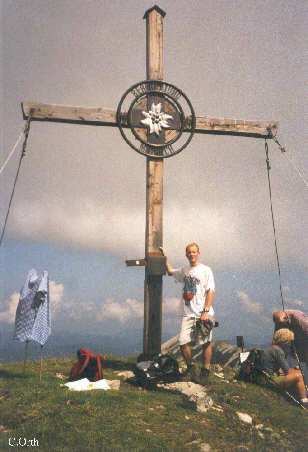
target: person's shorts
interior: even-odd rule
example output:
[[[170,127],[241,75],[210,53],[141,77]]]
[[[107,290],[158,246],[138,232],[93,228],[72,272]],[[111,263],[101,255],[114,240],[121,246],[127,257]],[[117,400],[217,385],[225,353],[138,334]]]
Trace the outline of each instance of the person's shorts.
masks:
[[[196,318],[192,317],[184,316],[182,320],[181,330],[180,331],[178,340],[180,345],[184,345],[190,343],[197,345],[202,345],[212,341],[212,331],[207,335],[203,335],[200,330],[196,328]]]
[[[274,375],[271,377],[274,383],[281,388],[284,388],[285,384],[285,376],[281,375],[281,376]]]

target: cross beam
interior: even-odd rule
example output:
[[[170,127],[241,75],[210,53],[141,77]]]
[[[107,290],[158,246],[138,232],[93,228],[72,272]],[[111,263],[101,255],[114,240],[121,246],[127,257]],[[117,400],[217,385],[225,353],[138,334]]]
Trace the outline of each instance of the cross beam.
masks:
[[[145,255],[144,259],[126,261],[128,266],[145,266],[144,303],[144,320],[143,351],[144,355],[148,356],[161,351],[162,313],[162,277],[165,272],[165,261],[159,253],[159,248],[163,243],[163,158],[147,156],[146,167],[146,216]],[[127,128],[127,112],[122,112],[117,121],[117,114],[115,110],[98,107],[89,108],[85,107],[22,102],[22,110],[24,119],[30,118],[34,121],[44,121],[99,126],[106,126]],[[182,132],[190,133],[212,134],[262,138],[272,138],[276,135],[278,124],[273,121],[250,121],[234,119],[216,118],[205,116],[197,116],[194,129],[192,127],[192,117],[184,115]],[[146,76],[148,81],[156,80],[163,81],[163,19],[166,13],[156,5],[145,12],[144,18],[146,22]],[[150,133],[143,125],[138,123],[139,134],[147,139],[149,144],[165,143],[165,132],[157,137]],[[151,103],[160,101],[151,100],[149,95],[146,108],[151,111]]]
[[[51,104],[46,104],[30,102],[22,102],[23,119],[28,119],[31,111],[31,120],[40,121],[69,123],[82,125],[103,126],[110,126],[117,127],[116,110],[98,107],[81,107]],[[277,134],[278,123],[274,121],[244,120],[225,118],[218,118],[207,116],[196,116],[196,122],[195,133],[241,136],[245,137],[264,138],[270,138]],[[184,131],[188,132],[192,131],[189,125],[189,118],[186,118],[187,126]],[[123,119],[122,127],[128,127]]]

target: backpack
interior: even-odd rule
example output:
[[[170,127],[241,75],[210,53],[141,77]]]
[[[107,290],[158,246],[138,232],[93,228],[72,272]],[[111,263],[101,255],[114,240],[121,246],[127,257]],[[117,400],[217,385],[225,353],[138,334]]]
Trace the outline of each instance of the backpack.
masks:
[[[262,364],[263,350],[257,349],[251,349],[249,353],[245,360],[241,362],[238,377],[238,379],[247,382],[256,383],[259,379],[262,374],[263,367]]]
[[[167,382],[176,381],[180,375],[179,371],[179,367],[176,359],[169,355],[158,354],[154,356],[152,360],[144,361],[137,363],[134,369],[134,373],[138,384],[145,387],[153,385],[160,382]]]
[[[102,366],[102,359],[100,355],[91,353],[91,352],[83,347],[77,351],[78,362],[74,364],[71,370],[70,375],[70,380],[78,380],[86,377],[89,381],[95,381],[103,379]]]

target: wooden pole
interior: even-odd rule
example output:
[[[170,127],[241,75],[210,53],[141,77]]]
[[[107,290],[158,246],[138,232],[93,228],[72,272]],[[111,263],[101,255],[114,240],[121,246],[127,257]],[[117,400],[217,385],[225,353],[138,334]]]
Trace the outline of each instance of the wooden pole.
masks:
[[[24,360],[23,373],[25,376],[26,366],[27,359],[28,353],[28,345],[29,341],[27,340],[26,339],[25,346]]]
[[[147,156],[146,167],[146,221],[145,244],[145,256],[147,260],[151,256],[160,255],[159,248],[163,242],[163,159],[152,159]],[[144,299],[144,321],[143,352],[145,356],[150,356],[161,351],[162,319],[162,276],[151,274],[147,266],[145,272]],[[146,24],[147,80],[163,80],[163,18],[166,14],[159,8],[156,5],[145,13]]]
[[[40,380],[41,382],[42,374],[42,361],[43,349],[43,345],[41,345],[40,348]]]

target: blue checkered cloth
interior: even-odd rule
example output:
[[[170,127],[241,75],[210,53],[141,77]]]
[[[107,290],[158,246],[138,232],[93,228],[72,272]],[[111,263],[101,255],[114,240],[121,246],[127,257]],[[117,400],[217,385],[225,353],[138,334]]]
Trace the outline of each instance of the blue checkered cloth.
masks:
[[[26,281],[21,291],[19,303],[16,311],[15,324],[15,332],[13,338],[22,342],[33,340],[44,346],[51,332],[50,317],[49,286],[48,272],[44,271],[42,276],[40,278],[35,269],[31,269],[28,274]]]

